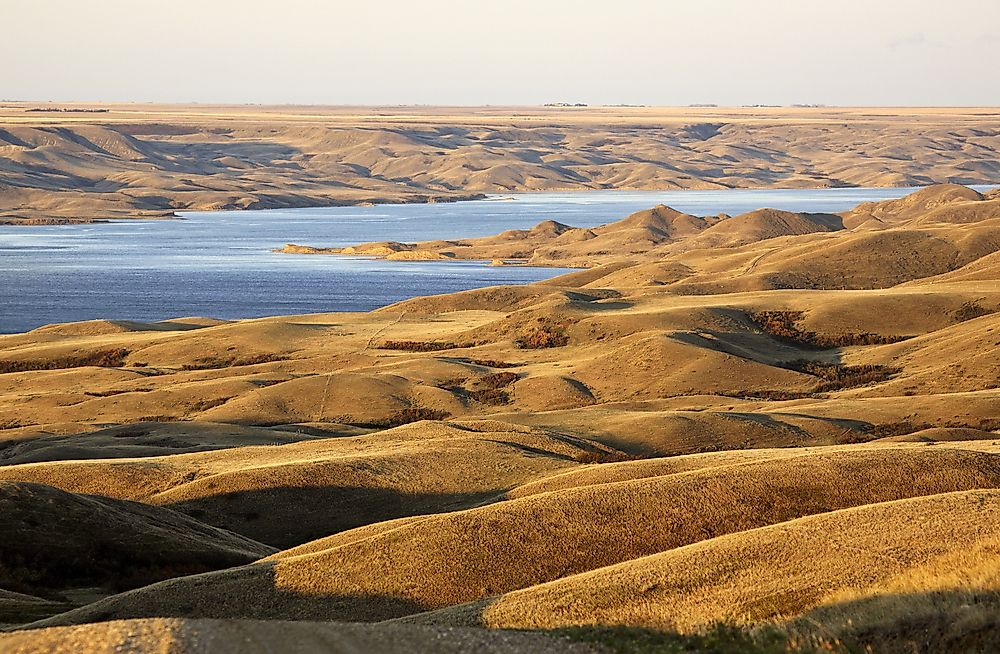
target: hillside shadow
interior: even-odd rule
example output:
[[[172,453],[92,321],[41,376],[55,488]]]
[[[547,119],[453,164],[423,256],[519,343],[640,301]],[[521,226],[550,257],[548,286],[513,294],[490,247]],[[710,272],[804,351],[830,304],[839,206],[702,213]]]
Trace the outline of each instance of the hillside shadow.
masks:
[[[281,576],[272,560],[197,576],[180,577],[95,601],[54,617],[54,622],[60,625],[155,617],[203,619],[243,619],[309,621],[379,622],[424,612],[433,608],[402,596],[373,593],[344,594],[323,592],[320,588],[308,585],[317,581]],[[30,623],[21,628],[40,628],[52,625],[45,623]],[[304,583],[300,589],[283,587],[289,583]]]
[[[218,159],[230,157],[251,168],[264,167],[271,169],[301,170],[301,166],[290,160],[301,155],[302,151],[295,147],[262,141],[250,142],[217,141],[203,142],[177,142],[164,140],[142,141],[143,145],[151,150],[155,158],[153,162],[162,170],[172,172],[219,173],[243,174],[243,168],[234,168],[219,162]]]
[[[790,621],[783,627],[799,633],[808,634],[821,641],[843,643],[845,652],[898,652],[902,653],[975,652],[1000,652],[1000,592],[980,589],[966,591],[951,589],[908,593],[889,593],[837,603],[813,609]]]
[[[865,652],[1000,652],[1000,594],[994,591],[967,592],[951,591],[888,594],[800,611],[798,607],[774,605],[768,608],[768,597],[746,596],[755,613],[746,617],[753,625],[710,619],[711,614],[745,615],[740,604],[724,611],[709,611],[703,628],[687,633],[635,625],[593,621],[579,607],[568,614],[556,613],[558,620],[588,624],[529,631],[610,647],[612,651],[641,653],[672,652],[740,652],[762,654],[823,651],[850,654]],[[453,627],[516,628],[522,611],[501,610],[513,623],[497,625],[485,616],[503,601],[502,597],[488,597],[445,608],[430,606],[399,595],[372,593],[328,593],[321,590],[322,578],[277,569],[280,563],[267,561],[195,577],[181,578],[103,599],[55,619],[62,624],[152,617],[359,622],[391,621],[395,624],[439,624]],[[547,607],[537,603],[530,619],[545,622]],[[658,618],[669,622],[671,608],[664,604]],[[798,613],[798,617],[779,622],[779,616]]]
[[[775,606],[772,612],[753,616],[754,626],[721,621],[707,624],[692,633],[682,633],[636,625],[603,623],[536,630],[542,633],[609,647],[614,651],[628,653],[707,652],[761,654],[782,654],[814,652],[853,654],[872,652],[899,654],[936,654],[942,652],[1000,652],[1000,593],[993,591],[968,592],[950,590],[933,592],[893,593],[833,604],[803,612],[786,622],[769,622],[795,609]],[[488,598],[439,612],[463,626],[488,628],[492,626],[485,616],[501,598]],[[432,611],[411,621],[422,624],[435,624],[439,611]],[[666,621],[670,618],[670,606],[664,606],[660,618]],[[728,612],[734,615],[744,614],[743,607],[735,606]],[[566,620],[574,620],[574,616],[559,616]],[[591,623],[585,616],[579,621]]]
[[[160,422],[123,424],[82,434],[54,434],[5,439],[0,442],[0,467],[36,463],[163,456],[176,454],[214,451],[246,446],[287,444],[301,441],[342,436],[343,434],[307,428],[276,430],[288,435],[283,438],[265,433],[258,434],[246,433],[222,434],[207,432],[200,434],[188,428],[189,423]],[[176,424],[182,428],[176,431],[169,428]]]
[[[748,412],[720,411],[719,415],[733,420],[746,422],[755,424],[770,431],[787,433],[803,439],[810,437],[810,433],[806,430],[796,425],[783,421],[777,419],[770,414]]]
[[[449,512],[473,507],[496,501],[503,490],[473,493],[406,493],[393,489],[356,486],[304,486],[234,491],[166,505],[208,524],[229,530],[274,547],[285,549],[351,529],[398,518]]]
[[[781,362],[796,360],[818,360],[834,364],[841,364],[842,353],[840,349],[819,349],[776,339],[768,335],[745,332],[700,329],[696,331],[671,333],[670,338],[688,345],[712,350],[764,364],[779,367]]]

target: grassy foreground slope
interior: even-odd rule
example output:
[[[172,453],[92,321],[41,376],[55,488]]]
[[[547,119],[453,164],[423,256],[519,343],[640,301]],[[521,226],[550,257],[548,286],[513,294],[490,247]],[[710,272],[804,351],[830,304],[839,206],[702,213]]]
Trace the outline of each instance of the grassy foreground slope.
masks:
[[[540,493],[475,509],[399,522],[384,530],[339,534],[268,558],[252,566],[169,581],[99,602],[53,619],[47,625],[86,622],[101,619],[161,616],[272,619],[379,620],[481,599],[688,545],[724,534],[739,533],[817,513],[910,497],[1000,486],[1000,459],[990,452],[894,447],[830,453],[819,450],[797,457],[774,453],[776,458]]]
[[[1000,605],[998,556],[1000,540],[997,530],[998,490],[944,494],[843,510],[704,541],[663,554],[635,560],[475,603],[415,616],[407,621],[428,624],[472,624],[498,628],[547,628],[600,624],[628,624],[672,631],[698,631],[719,623],[751,625],[776,621],[801,638],[838,643],[864,651],[990,651],[998,645],[996,612]]]

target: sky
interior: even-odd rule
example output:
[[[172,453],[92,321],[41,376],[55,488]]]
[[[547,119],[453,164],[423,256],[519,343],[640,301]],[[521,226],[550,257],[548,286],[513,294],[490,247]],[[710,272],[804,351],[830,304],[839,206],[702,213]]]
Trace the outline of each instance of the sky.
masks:
[[[575,102],[598,104],[686,105],[696,103],[933,106],[1000,106],[1000,0],[351,0],[0,0],[4,28],[0,45],[0,100],[302,104],[378,104],[497,105]]]

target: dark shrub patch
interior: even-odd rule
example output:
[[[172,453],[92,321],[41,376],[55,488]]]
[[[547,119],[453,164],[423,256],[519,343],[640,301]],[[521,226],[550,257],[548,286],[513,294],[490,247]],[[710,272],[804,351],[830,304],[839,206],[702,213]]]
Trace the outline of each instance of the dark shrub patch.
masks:
[[[977,301],[970,301],[965,303],[951,314],[955,322],[962,322],[974,319],[982,316],[991,314],[996,312],[996,310],[987,308],[983,306]]]
[[[786,368],[815,376],[823,380],[813,391],[819,393],[854,388],[887,381],[900,372],[899,368],[877,365],[848,366],[836,363],[800,360],[781,364]]]
[[[519,367],[523,364],[505,362],[496,360],[480,359],[468,359],[469,363],[486,367],[497,368],[501,369]]]
[[[906,340],[909,336],[885,336],[868,332],[855,333],[851,332],[837,335],[820,335],[815,332],[800,330],[796,324],[804,318],[804,311],[761,311],[749,313],[748,316],[753,323],[765,333],[781,341],[821,349],[830,349],[840,347],[887,344]]]
[[[575,461],[582,463],[613,463],[640,460],[646,458],[642,456],[629,454],[617,451],[604,451],[596,450],[579,453],[573,457]]]
[[[413,352],[428,352],[460,348],[461,346],[454,343],[446,342],[397,341],[391,340],[385,341],[378,346],[378,349],[406,351]]]
[[[469,398],[480,403],[491,405],[503,405],[510,404],[512,400],[509,394],[505,389],[519,378],[517,374],[509,372],[502,372],[485,375],[473,381],[473,389],[468,392]]]
[[[813,397],[813,392],[782,391],[784,390],[755,390],[753,391],[740,391],[733,393],[728,393],[724,395],[740,399],[753,400],[782,401],[795,400]]]
[[[815,332],[802,332],[795,324],[804,317],[804,312],[798,311],[760,311],[748,314],[749,319],[766,333],[776,338],[798,344],[806,342],[811,338],[815,338]]]
[[[961,428],[976,429],[989,432],[1000,430],[1000,418],[984,418],[978,420],[962,422],[956,421],[949,421],[941,425],[936,425],[925,422],[918,422],[902,421],[872,425],[866,430],[875,438],[906,435],[916,432],[940,426],[948,428]]]
[[[484,389],[469,391],[468,395],[470,399],[483,404],[497,406],[510,404],[512,400],[508,392],[501,389]]]
[[[0,374],[30,371],[64,369],[91,366],[102,367],[122,367],[130,351],[123,348],[118,348],[78,354],[66,355],[49,359],[16,360],[12,361],[0,361]]]
[[[437,410],[424,407],[409,407],[396,413],[378,426],[391,427],[399,426],[423,420],[444,420],[452,415],[445,411]]]
[[[120,390],[109,390],[93,392],[88,391],[83,393],[85,395],[95,397],[107,397],[121,394],[132,393],[140,393],[151,392],[155,389],[149,388],[134,388],[136,389]]]
[[[497,389],[506,387],[518,380],[519,376],[515,373],[505,372],[486,375],[480,378],[475,381],[476,385],[481,388],[492,389]]]
[[[201,400],[193,403],[187,407],[190,412],[199,412],[208,410],[222,405],[229,401],[230,398],[217,398],[211,399]]]
[[[237,356],[223,357],[205,357],[197,359],[191,363],[182,365],[181,370],[205,370],[254,365],[265,363],[288,360],[288,356],[273,354],[258,354],[242,357]]]
[[[515,346],[522,349],[540,349],[566,346],[569,342],[569,338],[562,327],[545,325],[532,330],[520,337],[514,340]]]
[[[897,421],[899,422],[885,423],[872,425],[868,432],[875,438],[881,438],[905,435],[933,427],[933,425],[926,423],[915,423],[908,421]]]

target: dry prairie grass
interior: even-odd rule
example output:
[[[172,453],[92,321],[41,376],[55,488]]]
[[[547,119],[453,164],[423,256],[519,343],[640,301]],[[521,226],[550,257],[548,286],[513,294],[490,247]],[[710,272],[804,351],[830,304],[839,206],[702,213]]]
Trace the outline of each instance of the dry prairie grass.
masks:
[[[786,627],[795,633],[815,633],[819,624],[826,636],[859,648],[867,646],[878,651],[906,653],[917,651],[996,651],[1000,646],[1000,540],[993,532],[992,525],[983,525],[978,538],[967,547],[957,547],[920,565],[894,576],[872,588],[849,588],[833,595],[820,606],[791,621]]]
[[[882,652],[879,634],[888,636],[906,620],[907,605],[919,612],[911,618],[938,614],[943,604],[958,608],[959,596],[935,603],[933,596],[913,604],[906,595],[960,587],[970,594],[983,593],[995,597],[996,579],[996,549],[1000,490],[977,490],[915,498],[836,511],[735,534],[707,539],[697,544],[474,603],[417,616],[410,621],[434,624],[481,624],[496,628],[555,628],[576,625],[621,624],[692,633],[722,623],[750,626],[791,620],[791,628],[813,638],[874,645]],[[917,639],[925,637],[932,641],[938,634],[914,634],[904,627],[895,634],[897,641]],[[884,608],[880,613],[856,604],[859,598]],[[903,643],[886,639],[892,651],[907,651]],[[973,610],[971,625],[987,614]],[[960,560],[968,565],[957,571],[950,566]],[[922,642],[917,651],[935,651]]]
[[[679,548],[715,538],[777,524],[811,514],[904,498],[1000,485],[1000,462],[995,455],[957,450],[896,448],[812,454],[541,493],[475,509],[395,523],[382,530],[367,528],[363,537],[341,534],[245,568],[170,581],[96,603],[46,624],[66,624],[90,620],[158,615],[286,619],[379,620],[474,601]],[[697,567],[698,575],[714,569]]]
[[[542,474],[576,465],[575,457],[598,450],[611,451],[594,443],[537,430],[493,423],[451,424],[419,422],[366,435],[313,439],[277,446],[238,447],[210,452],[104,460],[62,461],[0,467],[0,479],[37,482],[72,492],[94,494],[174,508],[205,522],[278,547],[288,547],[347,529],[404,516],[464,508],[496,498],[506,490]]]

